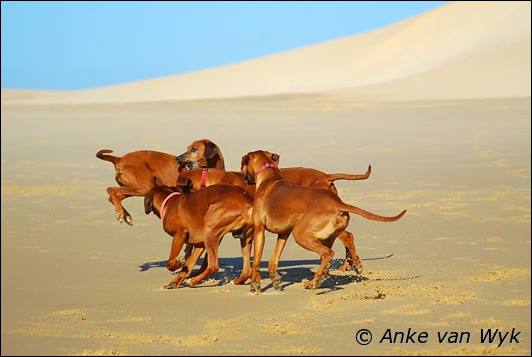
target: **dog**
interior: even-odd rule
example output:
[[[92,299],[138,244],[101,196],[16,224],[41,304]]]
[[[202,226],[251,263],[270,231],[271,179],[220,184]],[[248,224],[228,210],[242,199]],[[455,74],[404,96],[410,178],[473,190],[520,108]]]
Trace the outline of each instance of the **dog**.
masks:
[[[243,262],[243,269],[241,277],[236,279],[236,283],[247,280],[250,274],[250,254],[253,224],[251,220],[252,216],[253,198],[239,187],[230,185],[213,185],[197,192],[186,192],[189,190],[178,187],[175,190],[165,186],[153,188],[144,197],[145,214],[152,212],[162,220],[164,231],[173,237],[170,254],[167,264],[168,271],[176,271],[181,265],[177,258],[185,242],[195,248],[178,275],[163,288],[172,289],[181,286],[190,273],[197,260],[206,249],[208,257],[208,263],[206,269],[187,282],[191,286],[196,285],[218,270],[218,247],[221,240],[224,235],[231,232],[237,232],[242,236],[241,243]]]
[[[191,188],[197,190],[213,184],[223,183],[235,185],[242,188],[252,195],[255,193],[255,184],[250,184],[245,182],[245,176],[239,172],[226,171],[218,169],[212,169],[200,168],[199,163],[189,160],[180,166],[180,175],[178,180],[178,184],[183,185],[187,185]],[[284,168],[280,169],[280,175],[285,179],[292,183],[300,186],[320,188],[330,190],[337,195],[337,191],[333,181],[340,179],[359,180],[367,179],[371,173],[371,164],[363,175],[343,174],[327,174],[315,169],[298,167],[294,168]],[[359,274],[362,272],[363,265],[361,260],[356,253],[356,247],[354,243],[354,237],[351,232],[343,231],[338,237],[345,246],[346,254],[343,262],[338,269],[341,271],[346,271],[352,269]],[[281,242],[285,242],[289,235],[283,234],[280,236]],[[276,161],[277,166],[280,163]]]
[[[176,158],[179,166],[188,161],[195,162],[201,168],[215,168],[225,170],[224,159],[221,151],[218,146],[209,140],[205,139],[195,141],[187,147],[187,151]]]
[[[320,255],[321,264],[313,279],[304,283],[304,287],[308,289],[316,289],[328,273],[328,268],[334,254],[331,248],[334,238],[344,231],[348,224],[350,219],[349,213],[353,213],[371,220],[386,222],[398,221],[406,212],[406,209],[394,217],[384,217],[345,203],[335,194],[328,190],[299,186],[292,183],[283,178],[277,165],[279,161],[279,155],[261,150],[248,153],[242,157],[241,169],[247,183],[256,185],[253,207],[254,241],[254,254],[250,289],[251,293],[260,293],[260,265],[264,244],[264,230],[284,236],[292,233],[296,242],[301,246]],[[270,277],[275,289],[280,289],[280,278],[277,272],[278,261],[282,253],[284,242],[280,243],[282,239],[278,239],[274,254],[268,265]]]
[[[132,217],[122,205],[121,201],[128,197],[135,196],[144,196],[154,187],[163,185],[170,186],[174,186],[179,175],[179,165],[180,157],[198,157],[195,155],[201,155],[200,162],[210,163],[216,167],[224,168],[223,158],[219,149],[215,144],[207,139],[194,141],[189,147],[187,152],[179,156],[155,151],[144,150],[132,152],[120,157],[108,155],[114,151],[107,149],[102,149],[96,153],[96,158],[113,163],[116,171],[116,180],[120,187],[107,187],[109,201],[114,205],[118,221],[133,225]]]

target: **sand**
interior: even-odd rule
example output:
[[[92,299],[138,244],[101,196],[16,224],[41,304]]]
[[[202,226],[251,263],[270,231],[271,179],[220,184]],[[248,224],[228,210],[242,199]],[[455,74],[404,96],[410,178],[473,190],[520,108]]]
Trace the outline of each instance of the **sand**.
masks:
[[[530,99],[388,103],[351,103],[324,98],[298,97],[130,105],[2,106],[2,353],[129,354],[220,354],[229,353],[300,354],[409,353],[530,354]],[[393,214],[406,207],[409,213],[399,222],[384,224],[353,217],[350,224],[366,268],[362,279],[332,270],[333,276],[318,291],[304,291],[300,280],[310,277],[318,258],[289,240],[281,265],[285,290],[279,294],[268,288],[262,296],[249,296],[247,287],[228,284],[240,271],[239,242],[227,237],[221,245],[221,271],[200,287],[166,291],[160,288],[172,278],[164,266],[171,242],[154,215],[144,216],[141,198],[129,198],[124,204],[134,217],[134,228],[116,223],[112,206],[107,201],[105,188],[115,183],[113,166],[94,157],[95,150],[109,146],[119,154],[143,147],[180,154],[188,143],[200,137],[209,137],[222,148],[228,169],[238,169],[240,155],[251,149],[266,148],[281,154],[281,163],[286,166],[303,165],[330,171],[363,171],[370,162],[375,170],[367,181],[338,183],[340,195],[346,201],[382,214]],[[385,345],[358,346],[354,340],[355,331],[365,327],[380,335],[388,328],[405,329],[409,327],[434,333],[444,330],[470,330],[475,340],[469,344]],[[523,330],[521,343],[502,348],[478,343],[479,329],[487,327]],[[265,258],[270,256],[275,237],[268,235]],[[344,256],[341,244],[335,243],[336,259]],[[264,271],[263,287],[270,285]]]
[[[453,2],[431,11],[373,31],[342,38],[234,64],[172,76],[66,93],[39,93],[32,97],[8,98],[13,101],[32,103],[80,103],[168,101],[213,98],[225,98],[289,94],[302,94],[346,91],[353,100],[379,99],[394,100],[495,98],[530,96],[531,10],[530,2]],[[390,82],[394,85],[387,90],[381,87]]]
[[[382,29],[239,64],[166,78],[68,93],[24,90],[2,90],[1,121],[1,221],[1,354],[125,355],[130,354],[411,354],[530,355],[531,246],[530,201],[531,188],[530,3],[494,4],[451,3],[435,10]],[[408,208],[408,214],[396,223],[378,223],[353,216],[349,225],[366,268],[361,276],[336,271],[339,261],[335,259],[330,277],[319,290],[304,290],[301,281],[310,278],[319,258],[289,240],[280,265],[284,289],[280,294],[273,291],[264,268],[262,296],[249,295],[249,287],[229,284],[241,269],[239,242],[227,236],[220,248],[221,270],[199,287],[165,291],[161,287],[173,277],[164,267],[171,243],[155,215],[145,216],[141,198],[129,198],[123,203],[134,219],[133,228],[115,221],[114,209],[107,201],[106,187],[115,185],[113,165],[94,158],[97,150],[111,147],[117,155],[142,148],[180,154],[193,139],[209,138],[221,147],[228,169],[238,170],[241,156],[254,149],[265,149],[281,154],[281,166],[308,166],[328,172],[364,172],[369,163],[374,169],[368,181],[338,182],[339,194],[345,201],[386,216]],[[387,329],[426,331],[432,336],[427,344],[394,344],[377,342]],[[480,329],[522,330],[518,344],[481,344]],[[470,331],[470,343],[438,343],[436,333],[444,331]],[[373,332],[373,342],[367,346],[356,344],[355,333],[363,327]],[[274,247],[274,237],[268,233],[263,268]],[[340,242],[335,242],[336,259],[345,255]]]

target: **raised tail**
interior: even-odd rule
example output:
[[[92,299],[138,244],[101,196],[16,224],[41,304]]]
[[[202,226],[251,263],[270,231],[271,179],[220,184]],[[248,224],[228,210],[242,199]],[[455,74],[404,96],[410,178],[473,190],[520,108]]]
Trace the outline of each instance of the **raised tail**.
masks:
[[[113,152],[113,150],[107,149],[102,149],[96,153],[96,157],[100,159],[105,161],[109,161],[115,164],[121,159],[120,157],[109,155],[105,155]]]
[[[327,179],[331,185],[335,180],[363,180],[367,179],[370,175],[372,169],[370,164],[365,174],[346,174],[342,173],[330,174],[327,175]]]
[[[406,212],[406,210],[404,210],[399,214],[395,216],[390,217],[382,216],[378,215],[357,207],[348,204],[342,203],[342,206],[338,207],[342,211],[347,211],[358,215],[371,220],[383,222],[391,222],[396,221],[402,217]]]

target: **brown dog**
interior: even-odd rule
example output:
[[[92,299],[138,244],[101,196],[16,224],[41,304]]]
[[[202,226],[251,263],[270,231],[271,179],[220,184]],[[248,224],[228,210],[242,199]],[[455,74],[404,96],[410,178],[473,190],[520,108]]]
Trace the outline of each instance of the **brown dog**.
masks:
[[[406,210],[393,217],[385,217],[374,214],[357,207],[342,202],[340,198],[331,191],[294,185],[282,177],[276,163],[279,159],[279,155],[263,151],[257,151],[249,153],[242,158],[241,169],[248,183],[255,183],[256,189],[253,207],[254,237],[254,255],[250,290],[260,294],[260,263],[264,245],[264,230],[283,235],[292,233],[296,242],[303,247],[320,255],[321,264],[313,279],[304,284],[305,288],[316,288],[327,274],[329,265],[335,253],[331,250],[332,242],[337,235],[344,231],[350,221],[349,212],[353,213],[372,220],[386,222],[396,221],[404,215]],[[285,243],[278,239],[277,245],[269,265],[269,271],[273,285],[277,290],[280,286],[280,278],[277,272],[278,261]]]
[[[175,155],[160,152],[145,150],[132,152],[120,157],[108,155],[114,151],[108,149],[104,149],[97,152],[96,155],[99,159],[111,162],[114,164],[116,172],[115,178],[120,187],[110,187],[106,189],[109,195],[109,201],[114,205],[117,217],[121,224],[124,220],[130,225],[132,225],[132,217],[122,205],[121,203],[125,198],[133,196],[143,196],[150,191],[153,187],[163,185],[174,186],[179,175],[179,165]],[[223,167],[223,158],[218,147],[209,140],[198,140],[189,145],[189,150],[201,155],[214,165],[213,167]]]
[[[238,232],[242,236],[241,243],[244,268],[242,274],[247,279],[250,274],[250,266],[249,259],[253,227],[251,218],[252,212],[253,198],[240,188],[232,185],[214,185],[197,192],[186,193],[180,188],[177,192],[167,187],[158,187],[151,190],[145,197],[144,201],[146,215],[153,211],[161,219],[164,231],[173,237],[172,245],[167,267],[170,271],[174,271],[181,266],[177,259],[184,243],[194,246],[194,250],[181,271],[165,288],[169,289],[179,287],[191,271],[197,260],[206,249],[208,256],[208,264],[205,270],[188,282],[192,286],[198,284],[210,275],[218,270],[218,248],[221,238],[229,232]]]
[[[201,168],[216,168],[224,170],[225,169],[223,156],[218,146],[209,140],[205,139],[195,141],[187,147],[187,151],[181,155],[177,156],[177,160],[180,165],[188,161],[195,162]]]
[[[183,185],[187,185],[195,190],[215,184],[223,183],[235,185],[242,188],[252,195],[255,193],[255,185],[246,183],[244,174],[237,172],[225,171],[217,169],[204,169],[198,170],[198,164],[192,161],[186,161],[180,168],[180,175],[178,180],[178,184]],[[369,166],[367,172],[361,175],[343,174],[327,174],[314,169],[297,167],[298,168],[286,168],[280,169],[280,175],[288,181],[296,185],[308,187],[312,187],[330,190],[336,194],[337,192],[333,182],[338,179],[360,180],[367,179],[371,172],[371,166]],[[343,231],[337,236],[345,246],[346,253],[344,261],[339,268],[340,271],[346,271],[353,268],[359,274],[362,270],[363,264],[356,252],[356,247],[354,243],[354,237],[351,232]],[[289,234],[281,234],[279,237],[281,244],[286,243]],[[274,159],[276,158],[270,157],[276,164],[280,163]]]

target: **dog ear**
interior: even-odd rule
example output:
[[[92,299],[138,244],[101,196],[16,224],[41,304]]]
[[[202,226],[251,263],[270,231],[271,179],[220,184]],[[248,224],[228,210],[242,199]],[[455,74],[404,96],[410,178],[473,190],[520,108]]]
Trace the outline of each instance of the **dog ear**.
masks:
[[[224,162],[223,157],[220,150],[217,145],[212,142],[208,140],[206,140],[205,144],[205,148],[204,155],[206,159],[207,163],[207,167],[212,168],[217,168],[224,169]]]
[[[187,179],[186,174],[182,174],[181,176],[180,174],[176,181],[176,186],[183,186],[187,184],[188,177]]]
[[[193,185],[193,181],[190,179],[185,179],[187,180],[182,180],[182,181],[177,187],[179,188],[179,192],[184,193],[189,193],[194,191]]]
[[[147,215],[152,212],[153,208],[153,192],[151,191],[147,193],[144,198],[144,206],[146,215]]]
[[[247,154],[243,156],[241,160],[241,171],[249,162],[250,158],[249,154]]]
[[[271,158],[276,164],[279,164],[280,156],[278,154],[272,153]]]

